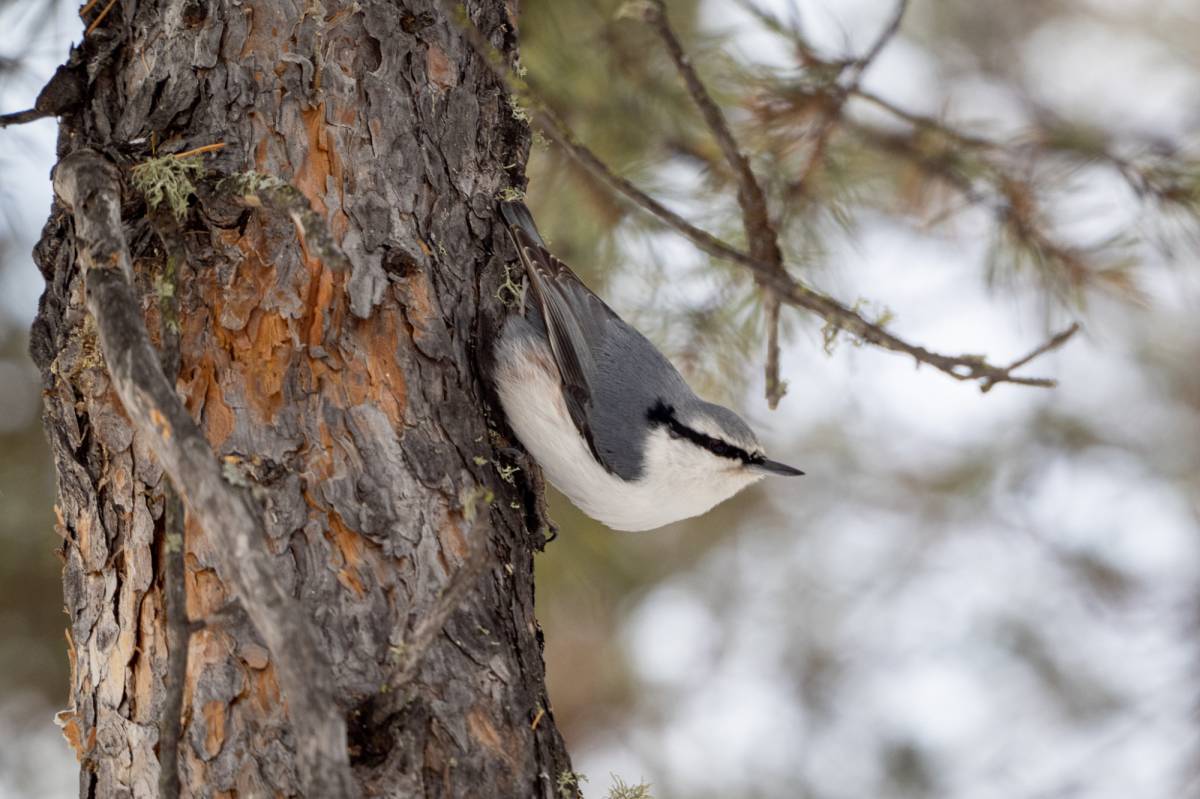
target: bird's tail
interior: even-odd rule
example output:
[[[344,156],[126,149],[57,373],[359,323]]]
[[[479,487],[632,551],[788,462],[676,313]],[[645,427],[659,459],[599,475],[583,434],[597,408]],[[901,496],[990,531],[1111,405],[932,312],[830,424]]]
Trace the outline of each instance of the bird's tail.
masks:
[[[544,248],[546,245],[539,232],[528,208],[523,201],[502,201],[499,206],[506,222],[511,228],[521,230],[531,239]]]

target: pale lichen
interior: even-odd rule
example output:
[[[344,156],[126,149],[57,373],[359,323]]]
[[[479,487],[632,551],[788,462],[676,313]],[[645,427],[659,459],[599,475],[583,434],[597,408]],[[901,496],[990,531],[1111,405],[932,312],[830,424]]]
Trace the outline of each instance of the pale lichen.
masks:
[[[508,264],[504,264],[504,280],[495,292],[497,298],[506,308],[523,307],[526,287],[523,283],[518,283],[513,280],[512,267]]]
[[[556,788],[557,792],[562,799],[574,799],[581,796],[581,783],[586,782],[587,779],[585,775],[572,771],[565,771],[559,774],[556,783]]]
[[[628,785],[621,778],[612,773],[613,784],[607,795],[607,799],[654,799],[650,791],[651,786],[647,783],[639,783],[635,785]]]
[[[507,466],[500,464],[496,464],[496,469],[501,479],[510,484],[511,485],[515,485],[515,481],[514,477],[515,473],[519,472],[520,468],[514,465]]]
[[[276,176],[250,170],[244,172],[236,173],[222,180],[218,185],[218,190],[230,191],[243,196],[256,194],[261,191],[279,189],[288,185],[286,182]]]
[[[177,219],[182,220],[187,214],[189,197],[195,190],[195,181],[203,176],[206,170],[200,155],[177,158],[174,154],[151,159],[131,167],[131,177],[133,185],[144,197],[151,209],[157,208],[165,202]]]

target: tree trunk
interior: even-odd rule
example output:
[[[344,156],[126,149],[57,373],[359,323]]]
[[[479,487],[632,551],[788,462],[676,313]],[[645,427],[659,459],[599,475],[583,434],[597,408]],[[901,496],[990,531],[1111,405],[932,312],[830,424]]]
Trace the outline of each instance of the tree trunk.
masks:
[[[347,720],[350,761],[364,796],[557,797],[556,781],[571,768],[546,700],[539,630],[533,615],[532,481],[502,479],[494,446],[503,423],[491,412],[478,371],[501,308],[496,292],[510,251],[492,214],[498,194],[520,181],[529,132],[437,1],[120,0],[91,31],[68,65],[86,98],[62,115],[59,156],[90,147],[123,166],[217,142],[184,220],[148,208],[126,179],[124,220],[145,320],[180,396],[221,459],[228,482],[247,488],[262,513],[277,574],[318,630],[332,665],[332,690]],[[239,607],[213,540],[187,514],[182,563],[189,630],[169,623],[174,507],[168,481],[113,389],[86,306],[70,216],[57,205],[35,254],[47,282],[30,345],[44,377],[45,422],[57,464],[72,702],[59,721],[81,761],[80,796],[157,796],[161,761],[170,762],[172,686],[183,691],[178,768],[184,796],[299,796],[296,743],[271,652]],[[347,267],[293,215],[239,202],[248,186],[267,185],[266,175],[297,187],[350,261]],[[501,0],[470,0],[469,17],[503,54],[515,58],[515,13]],[[435,624],[446,587],[469,558],[473,535],[486,535],[490,559],[444,627]],[[187,640],[183,683],[169,677],[184,649]],[[424,621],[429,642],[410,652]]]

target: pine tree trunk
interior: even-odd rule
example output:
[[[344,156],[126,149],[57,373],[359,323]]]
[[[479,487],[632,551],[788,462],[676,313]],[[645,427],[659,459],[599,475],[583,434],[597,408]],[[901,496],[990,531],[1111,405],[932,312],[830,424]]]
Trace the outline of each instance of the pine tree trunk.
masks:
[[[555,781],[570,765],[549,709],[533,600],[530,492],[500,478],[480,363],[501,308],[496,290],[509,249],[492,215],[498,193],[519,181],[529,134],[486,69],[435,1],[120,0],[87,37],[69,66],[85,98],[62,116],[59,158],[87,146],[125,168],[159,154],[221,142],[225,148],[208,153],[187,218],[177,224],[163,208],[150,213],[129,180],[124,181],[124,222],[144,318],[182,400],[224,465],[226,480],[245,489],[263,514],[274,568],[305,615],[314,621],[332,665],[331,687],[349,730],[347,745],[356,783],[365,796],[556,797]],[[171,668],[187,641],[178,768],[183,796],[300,796],[297,745],[272,653],[239,605],[213,539],[191,517],[178,523],[168,479],[114,389],[87,310],[71,215],[57,205],[35,254],[47,282],[31,344],[45,381],[45,425],[56,457],[72,703],[59,720],[81,763],[80,796],[159,796],[160,758],[170,762]],[[239,200],[247,185],[268,185],[264,175],[295,185],[350,261],[345,267],[292,215]],[[405,651],[471,553],[472,535],[488,536],[489,559],[459,606],[421,652]],[[470,0],[470,18],[504,54],[515,56],[515,12],[501,0]],[[181,560],[189,632],[169,622],[170,565]]]

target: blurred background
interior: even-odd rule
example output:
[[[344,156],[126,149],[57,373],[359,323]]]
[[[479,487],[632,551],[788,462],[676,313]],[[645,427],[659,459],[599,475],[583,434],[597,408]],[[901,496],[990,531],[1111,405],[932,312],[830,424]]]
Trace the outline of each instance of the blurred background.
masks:
[[[767,480],[703,517],[650,534],[611,533],[558,500],[551,505],[562,534],[538,560],[538,595],[554,710],[590,797],[605,797],[613,779],[649,783],[655,799],[934,797],[1178,797],[1200,795],[1200,679],[1200,11],[1194,0],[913,0],[899,32],[867,70],[815,161],[811,149],[845,64],[868,50],[895,11],[893,0],[680,0],[669,5],[678,32],[765,180],[792,273],[929,349],[1011,362],[1075,319],[1084,333],[1023,371],[1059,379],[1056,390],[1000,385],[989,393],[858,342],[800,311],[784,308],[783,375],[790,389],[776,412],[765,406],[761,300],[747,274],[711,260],[612,196],[544,142],[533,147],[529,199],[554,249],[624,316],[657,342],[701,392],[742,410],[774,456],[808,471],[800,481]],[[45,121],[0,131],[0,740],[0,798],[74,796],[74,760],[50,720],[67,699],[61,591],[52,522],[53,474],[39,424],[39,381],[24,349],[42,283],[28,255],[49,209],[55,123]],[[655,36],[608,0],[522,0],[522,55],[532,85],[610,165],[698,224],[740,243],[736,189]],[[0,112],[27,108],[81,29],[70,3],[12,0],[0,7]]]

